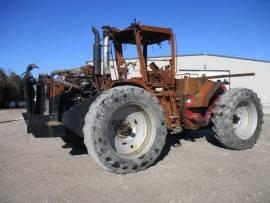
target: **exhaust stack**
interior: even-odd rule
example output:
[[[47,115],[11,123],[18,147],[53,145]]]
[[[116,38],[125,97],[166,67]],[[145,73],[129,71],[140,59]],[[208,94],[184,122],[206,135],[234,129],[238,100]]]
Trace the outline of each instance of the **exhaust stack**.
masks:
[[[110,69],[109,52],[109,46],[110,34],[109,36],[110,27],[108,26],[104,26],[102,27],[103,31],[103,39],[104,37],[103,42],[103,74],[110,74]]]
[[[101,51],[100,36],[98,30],[94,27],[92,27],[92,32],[94,33],[95,37],[95,43],[93,45],[93,63],[95,70],[95,74],[101,74]]]

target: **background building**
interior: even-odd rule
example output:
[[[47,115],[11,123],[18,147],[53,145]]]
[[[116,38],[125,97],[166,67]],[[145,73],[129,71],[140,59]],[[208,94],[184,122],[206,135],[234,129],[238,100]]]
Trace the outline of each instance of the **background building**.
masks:
[[[245,73],[249,72],[253,72],[257,75],[249,77],[236,77],[230,79],[231,83],[231,88],[238,87],[242,87],[249,88],[255,91],[258,95],[264,107],[264,113],[270,113],[270,61],[260,60],[228,56],[219,55],[211,54],[193,54],[191,55],[185,55],[177,56],[177,78],[183,77],[183,74],[190,73],[194,76],[199,76],[203,74],[209,75]],[[128,77],[140,76],[139,69],[139,63],[138,59],[127,59],[128,69]],[[148,60],[148,64],[153,61],[161,68],[165,67],[169,62],[167,57],[155,57]],[[113,63],[111,61],[111,67],[113,67]],[[228,80],[230,78],[225,78]]]
[[[270,77],[269,79],[270,71],[270,61],[258,60],[243,58],[210,54],[196,54],[192,55],[184,55],[177,58],[177,64],[178,69],[177,72],[180,73],[187,72],[181,70],[185,69],[198,69],[202,72],[204,70],[209,71],[208,75],[217,74],[224,71],[229,70],[231,74],[237,73],[252,72],[256,74],[254,77],[241,77],[231,78],[231,87],[244,87],[252,89],[257,93],[263,103],[265,112],[270,112]],[[197,72],[198,74],[201,72]]]
[[[240,73],[253,72],[257,75],[249,77],[236,77],[230,79],[231,83],[231,88],[238,87],[242,87],[249,88],[255,91],[258,95],[261,101],[264,106],[264,111],[270,113],[270,61],[259,60],[244,58],[211,54],[194,54],[190,55],[181,55],[177,57],[177,77],[181,77],[183,75],[181,74],[190,73],[195,76],[199,76],[203,74],[210,75],[226,74],[230,73],[233,74]],[[160,67],[165,66],[168,62],[166,57],[160,57],[156,58],[151,58]],[[138,70],[138,68],[135,69]]]

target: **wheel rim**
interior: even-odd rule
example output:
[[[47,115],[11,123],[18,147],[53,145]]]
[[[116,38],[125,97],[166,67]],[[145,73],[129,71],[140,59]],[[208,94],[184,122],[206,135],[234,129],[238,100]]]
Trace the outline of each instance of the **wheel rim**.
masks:
[[[110,143],[114,151],[119,155],[125,158],[137,158],[141,156],[147,152],[152,145],[155,135],[153,131],[155,128],[155,123],[151,113],[144,108],[140,106],[134,104],[130,104],[122,107],[116,110],[113,114],[109,123],[108,134]]]
[[[233,128],[235,133],[240,139],[245,140],[246,140],[252,137],[257,127],[258,119],[257,110],[253,102],[249,101],[241,101],[243,102],[239,103],[237,107],[233,116]]]

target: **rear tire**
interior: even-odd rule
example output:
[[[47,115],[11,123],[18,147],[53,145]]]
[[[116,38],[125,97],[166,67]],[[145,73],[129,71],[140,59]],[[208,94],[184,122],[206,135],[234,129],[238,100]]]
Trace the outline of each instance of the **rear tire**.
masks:
[[[143,170],[152,165],[160,154],[165,142],[167,131],[163,111],[156,98],[151,95],[143,89],[132,86],[121,86],[110,89],[98,97],[91,105],[85,119],[85,124],[83,129],[84,137],[84,142],[90,155],[100,166],[109,171],[116,173],[129,173]]]
[[[256,94],[252,90],[243,88],[235,88],[237,89],[232,89],[225,93],[220,98],[216,103],[216,108],[212,118],[213,126],[212,128],[215,133],[216,139],[224,146],[231,149],[242,150],[250,148],[254,146],[260,134],[263,122],[263,117],[262,106],[259,99]]]

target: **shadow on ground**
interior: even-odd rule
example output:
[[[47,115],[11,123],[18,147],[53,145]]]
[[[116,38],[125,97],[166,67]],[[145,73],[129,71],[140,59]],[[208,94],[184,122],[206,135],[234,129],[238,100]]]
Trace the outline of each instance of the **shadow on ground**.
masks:
[[[209,143],[217,147],[222,147],[219,142],[215,139],[214,134],[214,132],[210,129],[202,129],[200,130],[185,130],[180,133],[176,134],[172,134],[167,136],[165,145],[159,157],[156,162],[158,162],[162,160],[167,156],[170,151],[172,147],[181,147],[181,141],[185,140],[186,141],[195,142],[199,139],[205,138]],[[87,154],[87,150],[85,146],[82,138],[73,134],[72,132],[68,132],[67,131],[66,136],[60,138],[66,143],[61,147],[66,148],[70,148],[71,150],[69,153],[72,155],[76,155]]]
[[[62,139],[65,143],[62,147],[63,148],[71,148],[71,151],[69,153],[72,155],[78,155],[87,154],[87,150],[84,144],[84,141],[82,137],[78,136],[72,132],[67,130],[65,136],[61,137]]]
[[[214,136],[214,132],[211,129],[207,128],[209,129],[191,130],[183,130],[181,133],[168,135],[166,138],[166,142],[161,154],[156,161],[156,163],[164,159],[168,154],[172,147],[181,147],[182,145],[181,141],[185,140],[186,141],[195,142],[199,139],[205,138],[207,141],[209,143],[217,147],[222,148],[224,147],[216,140]]]
[[[32,134],[36,137],[40,137],[38,138],[52,136],[61,137],[65,144],[61,147],[66,148],[70,148],[71,150],[69,153],[72,155],[76,155],[87,154],[87,150],[85,146],[82,138],[66,128],[61,127],[57,128],[53,128],[53,133],[46,124],[49,118],[47,117],[43,117],[37,116],[36,118],[31,120],[31,126]],[[172,147],[177,147],[181,146],[181,141],[184,140],[192,142],[197,142],[195,141],[202,138],[206,138],[207,141],[217,147],[222,147],[219,142],[215,139],[213,131],[209,127],[204,129],[196,130],[184,130],[180,133],[176,134],[169,134],[166,138],[166,142],[164,147],[159,157],[156,162],[163,160],[166,155],[168,154]]]

